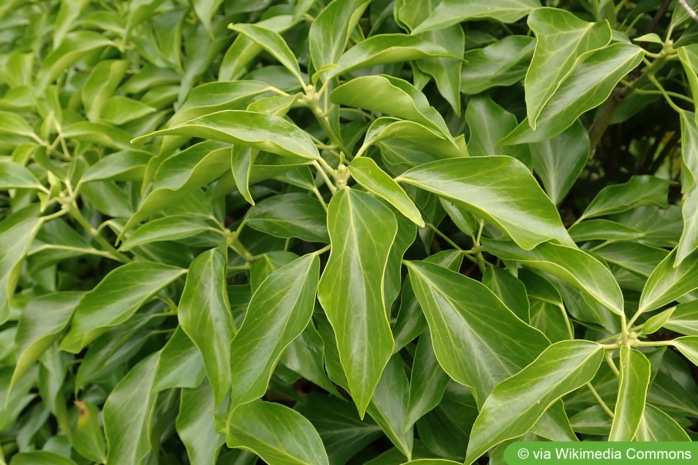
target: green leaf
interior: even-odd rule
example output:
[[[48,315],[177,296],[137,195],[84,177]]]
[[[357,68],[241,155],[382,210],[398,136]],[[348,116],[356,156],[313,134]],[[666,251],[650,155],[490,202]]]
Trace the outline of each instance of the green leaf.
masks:
[[[648,403],[645,407],[642,418],[636,436],[637,441],[659,442],[660,441],[691,441],[691,439],[683,428],[670,416],[662,410]]]
[[[531,129],[536,130],[538,120],[544,108],[558,90],[565,79],[588,52],[604,48],[611,40],[612,31],[608,22],[589,23],[580,19],[571,12],[555,8],[541,8],[534,11],[529,15],[527,23],[536,36],[536,44],[533,56],[525,81],[527,116]]]
[[[652,334],[664,327],[666,323],[670,320],[673,314],[677,307],[673,307],[648,318],[642,325],[641,334]]]
[[[698,188],[695,181],[698,176],[698,127],[694,113],[681,112],[682,158],[681,179],[683,198],[682,203],[683,229],[678,243],[675,265],[676,267],[689,255],[698,248]],[[692,79],[697,80],[695,73],[692,73]],[[690,77],[688,82],[692,82]]]
[[[473,426],[473,433],[468,444],[465,464],[470,465],[479,457],[492,447],[506,440],[518,437],[528,432],[548,409],[562,396],[579,388],[592,380],[603,360],[604,350],[602,346],[590,341],[571,340],[558,342],[550,346],[532,363],[516,374],[497,385],[485,402]]]
[[[397,222],[392,211],[373,196],[353,189],[344,188],[332,197],[328,211],[328,226],[331,248],[330,257],[321,278],[318,290],[318,298],[334,330],[342,366],[352,396],[362,417],[391,355],[394,343],[388,320],[384,297],[386,273],[390,251],[397,234]],[[382,234],[374,234],[378,229]]]
[[[514,35],[506,37],[485,47],[467,50],[464,55],[464,60],[467,65],[461,70],[461,92],[470,95],[481,93],[491,88],[501,86],[510,86],[520,81],[525,77],[535,46],[535,40],[531,37]]]
[[[466,2],[455,0],[445,0],[438,4],[430,16],[411,32],[417,34],[430,30],[439,29],[466,21],[490,19],[506,23],[516,22],[533,10],[540,7],[540,2],[536,0],[470,0]]]
[[[70,329],[61,343],[59,349],[73,353],[77,353],[104,332],[107,328],[118,325],[126,321],[144,304],[163,288],[185,273],[183,269],[157,263],[144,261],[128,263],[113,270],[93,289],[85,294],[78,304],[73,316]]]
[[[530,321],[530,306],[525,285],[509,272],[497,267],[488,267],[482,278],[482,283],[490,289],[518,318],[527,323]]]
[[[107,463],[132,464],[140,463],[150,450],[149,435],[151,411],[154,405],[156,396],[151,391],[153,385],[158,359],[157,355],[153,354],[145,358],[129,371],[111,392],[105,402],[103,413],[105,434],[108,446]]]
[[[120,248],[121,251],[127,251],[139,246],[153,242],[166,241],[173,241],[190,237],[203,233],[214,228],[204,220],[187,215],[173,215],[151,221],[140,227],[124,240]]]
[[[6,190],[18,188],[21,189],[43,189],[43,187],[29,169],[16,163],[7,161],[9,162],[0,162],[0,190]]]
[[[698,336],[682,336],[684,337],[677,338],[672,341],[672,345],[688,359],[692,363],[698,366]]]
[[[406,120],[401,120],[389,117],[379,117],[373,121],[366,132],[363,147],[364,151],[369,145],[377,145],[382,149],[389,149],[393,145],[406,143],[416,148],[420,161],[412,162],[404,153],[395,153],[395,155],[407,159],[407,164],[409,168],[422,163],[442,158],[467,156],[468,152],[464,142],[462,136],[452,140],[449,135],[445,135],[439,130],[435,130],[421,124]],[[398,145],[399,152],[405,151],[404,145]],[[387,150],[382,150],[385,159]]]
[[[179,410],[175,424],[178,435],[186,447],[189,460],[192,465],[206,465],[214,463],[219,449],[225,441],[225,437],[217,432],[214,417],[216,406],[213,391],[206,379],[197,389],[183,389],[181,394]]]
[[[491,222],[503,230],[524,249],[529,250],[542,242],[554,239],[564,244],[573,244],[566,231],[554,206],[540,188],[528,169],[517,160],[504,156],[492,156],[439,160],[411,169],[395,179],[438,195]]]
[[[534,170],[541,180],[550,199],[557,205],[563,200],[585,167],[590,155],[590,143],[588,134],[586,129],[580,122],[576,122],[566,130],[551,139],[540,142],[530,144],[530,148]]]
[[[256,230],[281,238],[287,238],[296,237],[308,242],[317,242],[326,243],[330,241],[327,231],[327,215],[321,204],[315,199],[305,194],[297,193],[287,193],[273,196],[258,203],[249,209],[244,221],[246,225]]]
[[[374,75],[355,78],[339,86],[331,92],[330,97],[333,103],[365,109],[414,121],[439,132],[448,138],[452,138],[443,118],[436,109],[429,105],[429,101],[423,93],[406,81],[387,75]]]
[[[228,419],[226,441],[229,448],[242,448],[256,454],[266,463],[270,465],[328,465],[328,459],[320,437],[311,423],[299,413],[289,408],[279,404],[269,403],[259,400],[241,405],[232,411]]]
[[[238,110],[224,110],[199,117],[168,129],[162,129],[134,139],[134,142],[157,135],[182,135],[217,140],[233,144],[240,144],[284,156],[298,157],[310,159],[317,159],[320,155],[307,133],[288,121],[276,116]]]
[[[0,134],[20,136],[24,138],[34,139],[37,137],[29,123],[24,118],[17,114],[0,110]]]
[[[407,418],[405,426],[412,425],[440,403],[448,385],[450,378],[441,367],[435,354],[430,332],[426,331],[419,339],[415,353],[410,378],[409,399],[407,409]]]
[[[19,379],[39,358],[53,343],[67,326],[78,303],[84,293],[73,291],[51,293],[43,296],[36,297],[26,304],[19,318],[15,340],[17,351],[17,359],[10,385],[10,390],[14,387]]]
[[[223,0],[192,0],[192,5],[196,14],[204,25],[209,34],[213,35],[212,20],[217,10],[223,2]]]
[[[228,301],[226,283],[226,258],[214,248],[198,256],[191,264],[179,304],[178,319],[182,328],[201,353],[206,371],[215,395],[217,406],[221,403],[231,385],[230,360],[230,343],[235,333],[235,329]]]
[[[109,98],[113,96],[126,73],[129,64],[127,60],[105,60],[97,63],[88,76],[81,90],[81,95],[87,119],[94,122],[99,120],[104,106]]]
[[[665,324],[664,327],[669,330],[678,332],[682,334],[693,336],[698,336],[698,300],[680,304],[674,308],[675,309],[670,318]]]
[[[73,27],[75,20],[79,18],[81,12],[89,2],[89,0],[61,0],[61,5],[55,20],[55,27],[53,31],[53,41],[54,47],[59,46],[66,34]]]
[[[595,220],[587,220],[574,224],[568,231],[575,242],[581,242],[598,240],[609,241],[633,241],[641,238],[645,235],[642,231],[613,221],[601,219]]]
[[[74,461],[62,455],[48,451],[33,451],[29,452],[22,452],[12,456],[11,465],[77,465]]]
[[[88,168],[80,179],[80,183],[84,183],[109,180],[124,181],[138,181],[142,180],[146,165],[151,159],[151,155],[147,152],[128,150],[112,153],[99,160]]]
[[[444,45],[455,58],[433,58],[423,59],[416,62],[417,69],[433,78],[439,92],[448,102],[457,114],[461,114],[461,71],[463,63],[462,57],[465,46],[465,34],[463,29],[459,24],[446,28],[427,32],[422,34],[432,42]]]
[[[351,48],[340,57],[336,64],[327,74],[328,79],[338,76],[357,69],[377,65],[434,57],[449,57],[454,58],[446,48],[420,37],[401,34],[378,34],[360,42]]]
[[[655,205],[666,208],[668,199],[668,192],[671,182],[654,176],[634,176],[626,183],[607,186],[598,193],[578,220],[586,219],[626,211],[641,205]]]
[[[376,164],[374,160],[369,158],[355,158],[348,167],[351,175],[357,182],[368,191],[382,198],[394,207],[407,218],[420,227],[424,227],[424,222],[418,209],[400,186]]]
[[[615,43],[588,55],[564,78],[538,115],[534,131],[527,118],[513,131],[499,143],[503,145],[542,141],[554,137],[569,127],[585,112],[598,106],[607,100],[619,81],[639,65],[643,57],[642,49],[638,46],[621,43]],[[551,87],[548,82],[549,77],[542,76],[540,87]],[[541,69],[547,69],[547,65],[543,64]]]
[[[634,439],[640,425],[645,407],[645,401],[650,381],[651,367],[649,360],[640,352],[635,349],[623,345],[620,349],[620,382],[613,420],[609,436],[609,441],[630,441]]]
[[[42,225],[42,219],[29,217],[20,212],[3,220],[0,224],[0,323],[6,321],[9,315],[9,304],[15,290],[24,259],[34,238]]]
[[[286,347],[303,332],[310,321],[313,312],[318,281],[320,265],[318,255],[308,254],[271,273],[255,291],[249,304],[245,319],[230,346],[230,368],[231,378],[234,382],[231,387],[231,408],[260,398],[265,394],[273,371]]]
[[[76,427],[72,434],[71,444],[79,454],[88,459],[96,462],[103,463],[106,461],[106,444],[102,428],[99,423],[100,413],[96,405],[90,402],[84,401],[74,401],[75,404],[79,411]]]
[[[547,272],[589,295],[613,312],[619,315],[624,315],[623,296],[619,286],[610,271],[597,260],[587,253],[579,249],[551,243],[544,243],[529,251],[523,251],[510,242],[490,240],[484,239],[483,244],[487,251],[505,260],[514,260],[535,269]]]
[[[496,385],[534,360],[550,344],[545,336],[522,321],[508,308],[484,285],[462,275],[427,262],[407,262],[412,287],[429,324],[435,353],[440,365],[452,379],[473,389],[476,400],[480,406]]]
[[[308,39],[311,59],[315,70],[320,70],[331,64],[336,63],[344,51],[349,37],[356,26],[364,11],[370,2],[369,0],[335,0],[328,5],[320,12],[312,23],[308,35]]]
[[[280,34],[272,30],[253,24],[236,24],[229,26],[229,28],[243,34],[266,50],[297,78],[302,85],[304,80],[301,74],[297,59]]]
[[[698,253],[693,253],[683,260],[677,268],[673,266],[676,254],[675,248],[654,270],[648,279],[643,289],[638,306],[638,313],[654,310],[677,299],[698,288]]]
[[[172,336],[160,351],[157,372],[154,382],[154,390],[158,392],[173,388],[186,388],[193,389],[200,385],[205,376],[205,371],[202,357],[200,352],[179,325]]]

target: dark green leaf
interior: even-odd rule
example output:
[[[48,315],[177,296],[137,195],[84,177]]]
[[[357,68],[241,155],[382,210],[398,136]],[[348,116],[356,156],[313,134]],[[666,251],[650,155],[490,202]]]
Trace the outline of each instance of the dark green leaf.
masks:
[[[466,63],[461,72],[461,92],[468,94],[478,94],[493,87],[502,86],[509,86],[518,82],[526,75],[530,59],[533,53],[536,41],[529,36],[505,36],[499,41],[485,47],[472,49],[465,52],[464,59]]]

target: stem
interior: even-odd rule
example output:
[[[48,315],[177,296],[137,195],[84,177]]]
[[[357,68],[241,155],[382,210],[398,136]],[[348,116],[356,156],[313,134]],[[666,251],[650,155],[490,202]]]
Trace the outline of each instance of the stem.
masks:
[[[559,308],[563,316],[566,326],[570,340],[574,340],[574,332],[572,326],[570,322],[565,308],[563,304],[558,304],[558,308]]]
[[[606,362],[609,366],[616,376],[620,377],[620,373],[614,362],[612,358],[612,352],[608,351],[605,355],[605,360]]]
[[[432,224],[430,223],[426,223],[426,226],[430,229],[445,241],[452,247],[457,250],[462,251],[463,251],[463,249],[447,236]]]
[[[312,162],[313,165],[321,175],[322,176],[324,181],[332,193],[333,194],[337,192],[337,188],[327,175],[326,171],[323,168],[320,163],[317,160]]]
[[[608,406],[597,391],[590,382],[586,384],[586,385],[594,397],[605,412],[612,418],[614,418],[614,413]]]
[[[637,347],[658,347],[671,346],[675,345],[673,340],[661,341],[641,341],[637,340],[639,341],[635,341],[634,346]]]
[[[72,217],[92,235],[96,242],[100,244],[105,250],[107,250],[112,258],[123,263],[128,263],[132,260],[127,256],[120,252],[103,237],[99,233],[88,221],[74,203],[67,204],[67,210],[71,217]]]
[[[667,102],[677,113],[681,113],[682,109],[676,105],[663,87],[653,74],[650,74],[648,77],[652,83],[656,86]]]
[[[691,18],[696,22],[698,22],[698,15],[686,2],[686,0],[678,0],[678,2]]]

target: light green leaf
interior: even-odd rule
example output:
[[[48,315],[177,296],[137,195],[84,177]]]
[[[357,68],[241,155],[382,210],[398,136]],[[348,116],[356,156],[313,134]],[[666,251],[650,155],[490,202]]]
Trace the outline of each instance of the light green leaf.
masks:
[[[162,129],[133,140],[137,141],[157,135],[183,135],[218,140],[234,144],[240,144],[280,155],[313,159],[319,158],[319,153],[307,133],[288,121],[276,116],[238,110],[225,110],[199,117],[168,129]]]
[[[466,455],[465,464],[469,465],[491,448],[506,440],[518,437],[528,432],[548,409],[562,396],[579,388],[592,380],[603,360],[604,350],[602,346],[591,341],[571,340],[556,343],[550,346],[532,363],[516,374],[497,385],[485,402],[474,424]]]
[[[419,162],[408,163],[408,167],[412,167],[423,162],[431,161],[441,158],[467,156],[468,151],[463,140],[462,136],[452,139],[439,130],[435,130],[416,122],[388,117],[379,117],[373,121],[366,132],[362,150],[371,145],[378,145],[381,149],[390,147],[391,142],[401,142],[416,146],[420,157]],[[396,153],[404,158],[404,154]],[[383,151],[384,157],[387,152]]]
[[[587,253],[579,249],[551,243],[544,243],[530,251],[523,251],[510,242],[490,240],[485,239],[483,243],[486,250],[502,259],[516,261],[531,267],[551,274],[592,297],[613,312],[619,315],[624,315],[623,298],[620,288],[609,270],[597,260]]]
[[[134,148],[131,139],[131,134],[125,130],[110,124],[99,122],[80,121],[71,124],[63,129],[63,137],[67,139],[73,139],[77,141],[89,142],[115,149],[116,150],[130,150]]]
[[[269,403],[259,400],[241,405],[232,411],[228,419],[226,440],[228,447],[245,449],[256,454],[266,463],[270,465],[329,465],[328,459],[320,437],[311,423],[299,413],[280,404]]]
[[[15,340],[17,351],[17,360],[10,384],[10,391],[20,378],[58,338],[62,331],[66,328],[77,305],[84,293],[73,291],[65,291],[52,293],[37,297],[26,304],[19,318]]]
[[[62,73],[88,53],[99,48],[113,44],[105,34],[92,31],[80,30],[72,32],[66,34],[62,42],[43,59],[36,75],[35,84],[38,89],[44,89]]]
[[[613,221],[600,219],[594,220],[587,220],[574,224],[568,231],[575,242],[581,242],[598,240],[609,241],[633,241],[641,238],[645,235],[642,231]]]
[[[460,462],[455,462],[450,460],[444,459],[418,459],[407,462],[405,462],[401,465],[460,465]]]
[[[355,78],[339,86],[331,92],[330,97],[333,103],[365,109],[414,121],[437,131],[447,138],[452,139],[443,117],[432,107],[424,94],[408,82],[398,78],[386,75],[372,75]]]
[[[156,109],[138,100],[118,95],[110,97],[103,106],[100,118],[103,121],[116,126],[122,126],[128,123],[156,112]]]
[[[205,371],[202,356],[198,349],[185,333],[181,326],[178,326],[172,336],[160,351],[156,377],[155,377],[153,389],[158,392],[173,388],[186,388],[193,389],[200,385],[205,376]]]
[[[642,419],[645,406],[645,401],[651,377],[651,366],[649,360],[640,352],[634,349],[623,345],[620,349],[620,382],[613,420],[609,436],[609,441],[633,441]]]
[[[536,130],[532,130],[528,117],[513,131],[499,143],[503,145],[542,141],[553,137],[572,125],[583,113],[598,106],[607,100],[619,81],[639,65],[643,56],[642,49],[638,46],[622,43],[615,43],[588,55],[568,74],[541,110],[536,122]],[[541,86],[550,87],[545,78],[543,76]],[[543,64],[541,68],[546,69],[547,65]]]
[[[0,324],[6,321],[9,315],[9,303],[14,293],[24,259],[34,238],[42,225],[42,219],[30,217],[20,212],[6,218],[0,224]]]
[[[608,22],[589,23],[580,19],[571,12],[555,8],[540,8],[530,13],[527,23],[536,36],[535,51],[525,81],[525,89],[527,116],[531,129],[536,130],[538,120],[544,108],[558,90],[565,79],[584,57],[589,52],[603,48],[610,42],[612,30]]]
[[[684,69],[685,73],[694,101],[698,98],[698,77],[696,73],[698,70],[698,44],[690,44],[676,49],[677,55]],[[684,113],[681,113],[682,119],[683,120]],[[693,115],[694,121],[695,119],[695,115]]]
[[[535,46],[535,40],[531,37],[514,35],[507,36],[496,42],[485,47],[467,50],[464,55],[464,60],[467,65],[463,66],[461,73],[461,92],[471,95],[480,93],[497,86],[509,86],[520,81],[525,77]]]
[[[228,301],[226,285],[226,258],[214,248],[198,256],[191,264],[179,304],[178,317],[180,325],[202,354],[205,368],[216,398],[216,404],[220,405],[229,389],[232,381],[230,370],[230,343],[235,333],[235,329]]]
[[[58,13],[55,20],[55,27],[53,31],[53,41],[54,47],[59,46],[66,34],[73,27],[75,20],[79,18],[81,12],[89,2],[89,0],[62,0]]]
[[[335,0],[324,8],[312,23],[309,32],[308,39],[311,59],[315,70],[321,70],[327,65],[336,63],[344,51],[349,37],[356,26],[364,11],[371,0]]]
[[[461,58],[452,56],[448,49],[420,37],[401,34],[377,34],[357,44],[342,55],[337,62],[337,66],[331,69],[327,74],[327,79],[332,78],[360,68],[384,64],[435,57]]]
[[[61,343],[59,349],[73,353],[77,353],[104,332],[107,328],[118,325],[126,321],[145,303],[163,288],[185,273],[184,269],[152,262],[141,261],[129,263],[113,270],[93,289],[85,294],[75,310],[70,329]]]
[[[457,0],[445,0],[437,5],[430,17],[413,30],[413,34],[417,34],[431,30],[439,29],[466,21],[490,19],[506,23],[511,23],[517,21],[539,7],[541,3],[537,0],[471,0],[464,2]]]
[[[671,344],[688,359],[692,363],[698,367],[698,336],[685,336],[674,339]]]
[[[362,418],[392,352],[394,342],[390,329],[385,301],[385,281],[389,255],[398,230],[397,222],[391,210],[370,194],[345,188],[333,196],[328,208],[328,226],[331,248],[329,260],[320,280],[318,298],[334,331],[342,367],[347,379],[349,390]],[[374,234],[378,230],[382,234]]]
[[[551,139],[535,143],[529,144],[534,170],[541,180],[550,199],[557,205],[563,200],[586,165],[590,155],[590,141],[586,128],[578,121],[566,130]]]
[[[698,176],[698,126],[696,122],[696,116],[692,113],[684,111],[680,113],[681,119],[681,133],[682,157],[681,180],[683,197],[682,204],[683,228],[677,248],[677,253],[675,265],[679,265],[686,257],[698,248],[698,188],[695,183]],[[692,72],[692,79],[697,81],[696,74]]]
[[[124,181],[138,181],[142,180],[146,165],[150,160],[152,156],[148,152],[140,151],[127,150],[113,153],[99,160],[87,169],[80,180],[80,183],[84,183],[109,180]]]
[[[71,443],[73,447],[79,454],[88,459],[100,463],[105,463],[107,449],[103,431],[100,425],[100,412],[96,405],[88,401],[74,401],[79,413],[75,428],[72,433]]]
[[[427,32],[422,35],[432,42],[444,45],[455,58],[431,58],[419,60],[415,63],[418,69],[433,78],[439,92],[448,102],[457,114],[461,114],[461,71],[463,63],[462,57],[465,44],[465,34],[463,29],[459,24],[446,28]]]
[[[674,267],[676,248],[654,269],[643,288],[638,307],[638,313],[654,310],[677,299],[698,288],[698,252],[692,254],[682,261],[678,267]]]
[[[37,137],[29,123],[24,118],[17,114],[5,111],[0,111],[0,134],[3,134],[19,136],[26,138],[34,139]]]
[[[664,327],[666,323],[670,320],[673,314],[677,307],[673,307],[648,318],[642,325],[641,330],[641,334],[652,334]]]
[[[156,395],[151,392],[154,380],[158,358],[157,354],[152,354],[144,359],[131,369],[110,393],[105,403],[103,413],[105,434],[108,446],[107,463],[134,465],[140,463],[149,451],[151,446],[149,442],[150,419]]]
[[[265,28],[255,24],[237,24],[229,26],[229,28],[243,34],[250,39],[259,45],[273,56],[303,84],[304,80],[301,74],[297,59],[280,34],[270,29]]]
[[[685,335],[698,336],[698,300],[680,304],[676,307],[669,320],[664,325],[665,328]]]
[[[18,188],[19,189],[45,189],[29,169],[19,164],[9,161],[0,161],[0,191]]]
[[[637,441],[657,442],[662,441],[691,441],[691,439],[683,428],[670,416],[662,410],[648,403],[645,407],[642,418],[636,436]]]
[[[212,388],[206,379],[197,389],[183,389],[181,393],[180,406],[176,421],[176,427],[177,433],[186,447],[189,460],[192,465],[209,465],[214,463],[219,449],[225,441],[225,437],[217,432],[214,417],[216,406]]]
[[[86,115],[88,120],[93,122],[99,120],[104,106],[107,101],[114,93],[124,77],[129,64],[128,60],[103,60],[96,64],[88,76],[81,90],[81,96]]]
[[[233,178],[241,196],[251,205],[256,205],[250,191],[250,178],[254,163],[259,151],[250,147],[239,145],[233,145],[231,152],[231,167]]]
[[[231,386],[231,408],[261,398],[266,391],[273,371],[286,347],[301,334],[308,324],[313,312],[318,281],[320,265],[318,255],[307,254],[270,274],[255,291],[249,304],[245,319],[230,346],[230,371],[233,382]]]
[[[246,225],[256,230],[278,237],[285,238],[296,237],[309,242],[320,242],[325,243],[329,242],[326,214],[321,204],[315,199],[305,194],[299,193],[287,193],[273,196],[258,203],[249,209],[244,221]]]
[[[77,465],[74,461],[62,455],[48,451],[33,451],[29,452],[22,452],[12,456],[11,465]]]
[[[494,387],[501,381],[530,363],[549,345],[547,338],[540,332],[523,322],[484,285],[462,275],[427,262],[408,262],[409,277],[416,296],[429,324],[435,353],[440,365],[452,379],[473,389],[477,402],[481,406]]]
[[[513,158],[504,156],[492,156],[439,160],[411,169],[395,179],[433,193],[462,207],[476,215],[484,218],[503,230],[524,249],[529,250],[542,242],[554,239],[564,244],[573,244],[561,222],[558,212],[525,166]]]
[[[209,32],[212,36],[213,34],[211,23],[215,13],[223,2],[223,0],[192,0],[192,5],[196,14]]]
[[[420,227],[424,227],[424,222],[418,209],[400,186],[376,164],[374,160],[369,158],[355,158],[348,167],[351,175],[356,181],[368,191],[382,198],[393,206],[407,218]]]
[[[124,240],[120,248],[121,251],[127,251],[139,246],[153,242],[164,241],[172,241],[192,237],[214,228],[202,219],[194,217],[190,215],[173,215],[153,220],[140,227]]]

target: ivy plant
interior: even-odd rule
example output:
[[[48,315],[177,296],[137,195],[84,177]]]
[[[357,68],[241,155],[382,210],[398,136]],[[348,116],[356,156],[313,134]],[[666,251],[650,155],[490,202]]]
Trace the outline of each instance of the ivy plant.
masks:
[[[4,0],[0,12],[0,464],[108,465],[349,464],[504,463],[503,450],[511,441],[687,441],[696,438],[698,411],[698,125],[693,102],[698,96],[698,18],[695,1],[557,0]]]

